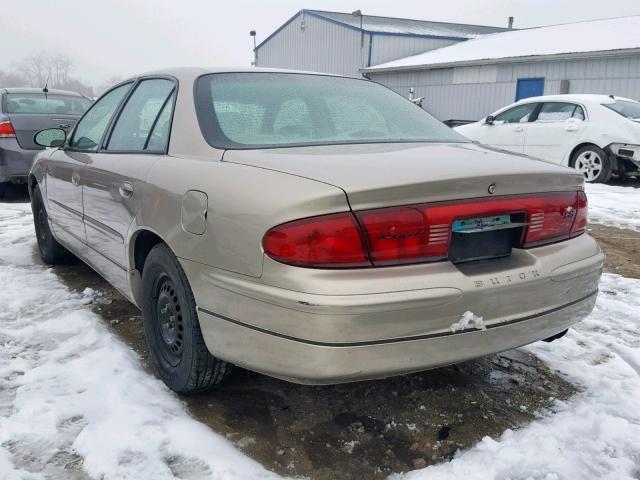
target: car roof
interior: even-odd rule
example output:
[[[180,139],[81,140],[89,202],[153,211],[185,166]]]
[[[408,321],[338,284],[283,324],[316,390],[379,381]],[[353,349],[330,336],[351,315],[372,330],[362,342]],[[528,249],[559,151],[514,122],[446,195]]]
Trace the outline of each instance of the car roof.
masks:
[[[245,66],[241,67],[175,67],[155,70],[146,72],[130,77],[135,78],[157,75],[165,75],[179,77],[197,77],[205,74],[214,73],[281,73],[304,74],[324,76],[346,77],[343,75],[339,75],[331,73],[314,72],[308,71],[285,69],[254,67],[248,67]],[[363,80],[365,78],[358,76],[346,78],[355,78]]]
[[[44,94],[43,90],[42,88],[28,87],[6,87],[1,89],[4,93],[21,94]],[[63,95],[72,96],[87,98],[86,96],[77,92],[70,91],[64,90],[52,89],[48,89],[47,94]]]
[[[531,97],[521,100],[517,103],[545,102],[555,101],[564,102],[568,101],[584,103],[595,103],[600,104],[613,103],[617,100],[620,100],[636,102],[636,100],[613,95],[591,94],[562,94],[558,95],[548,95],[535,97]]]

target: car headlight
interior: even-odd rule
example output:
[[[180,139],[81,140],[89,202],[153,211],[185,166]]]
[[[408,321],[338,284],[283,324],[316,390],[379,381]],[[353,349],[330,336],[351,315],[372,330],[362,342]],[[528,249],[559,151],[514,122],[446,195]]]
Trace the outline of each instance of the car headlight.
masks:
[[[618,156],[635,160],[640,160],[640,145],[615,143],[610,145],[610,148],[613,153]]]

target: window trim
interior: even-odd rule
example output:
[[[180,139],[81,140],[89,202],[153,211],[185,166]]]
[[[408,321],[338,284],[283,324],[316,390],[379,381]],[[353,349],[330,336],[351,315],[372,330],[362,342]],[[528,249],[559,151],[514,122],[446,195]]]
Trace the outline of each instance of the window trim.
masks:
[[[109,124],[105,135],[100,143],[100,147],[96,153],[115,154],[161,155],[168,155],[173,123],[173,119],[177,101],[179,83],[176,77],[169,75],[159,75],[150,75],[138,77],[134,80],[134,85],[116,111]],[[168,139],[166,146],[163,150],[110,150],[107,148],[115,126],[128,102],[130,98],[141,83],[147,80],[155,80],[157,79],[170,80],[174,85],[153,122],[151,132],[159,116],[167,101],[173,96],[175,96],[171,112]],[[148,142],[148,138],[145,144],[145,148]]]
[[[574,105],[574,110],[569,118],[562,120],[547,120],[549,121],[542,120],[541,124],[561,123],[566,121],[571,118],[574,118],[575,110],[578,106],[582,109],[584,116],[584,120],[581,120],[584,122],[588,120],[587,110],[584,105],[574,101],[568,100],[550,100],[541,102],[541,106],[538,110],[534,119],[533,122],[537,122],[540,113],[545,104],[559,103],[563,104]]]
[[[202,117],[202,113],[207,107],[206,103],[202,105],[208,96],[199,95],[203,89],[201,79],[205,77],[230,74],[247,73],[255,75],[277,73],[284,73],[288,75],[311,75],[321,77],[346,78],[376,84],[388,90],[402,99],[411,103],[414,107],[419,108],[432,117],[439,123],[443,123],[429,111],[415,104],[399,93],[383,84],[366,78],[323,73],[291,71],[280,72],[237,70],[204,73],[194,78],[192,89],[193,103],[199,128],[205,142],[210,146],[219,150],[241,151],[312,147],[320,147],[338,145],[383,144],[411,144],[454,143],[466,144],[472,142],[464,137],[460,140],[435,140],[431,141],[421,140],[411,140],[367,141],[361,140],[315,143],[309,143],[274,145],[265,145],[249,146],[232,142],[234,146],[217,144],[211,140],[223,134],[217,121],[214,116],[214,121]],[[219,135],[208,135],[212,129]]]
[[[102,146],[105,136],[109,131],[114,117],[119,110],[123,102],[125,102],[128,98],[133,88],[130,88],[129,90],[121,100],[113,114],[98,144],[98,148],[94,150],[74,148],[70,145],[76,133],[77,128],[84,118],[104,96],[119,88],[128,84],[135,85],[137,81],[134,79],[130,79],[113,86],[97,99],[85,113],[79,118],[70,134],[67,138],[64,148],[64,150],[72,152],[97,153],[99,152]]]
[[[163,102],[149,130],[149,134],[145,142],[143,147],[143,151],[149,151],[148,146],[161,115],[166,107],[168,102],[173,98],[176,93],[176,86],[174,83],[174,86],[169,93]],[[172,111],[170,112],[169,125],[167,144],[165,150],[168,149],[168,145],[170,140],[170,133],[172,124],[173,116],[173,109],[175,105],[176,101],[174,99],[172,107]]]

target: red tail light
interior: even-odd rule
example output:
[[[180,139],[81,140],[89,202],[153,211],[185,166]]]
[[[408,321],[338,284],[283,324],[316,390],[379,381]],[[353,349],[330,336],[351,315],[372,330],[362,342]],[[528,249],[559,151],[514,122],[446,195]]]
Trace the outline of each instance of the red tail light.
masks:
[[[588,201],[585,192],[579,191],[577,196],[578,196],[576,204],[577,211],[573,225],[571,229],[571,238],[576,237],[584,233],[585,233],[588,221]]]
[[[15,137],[16,135],[15,131],[10,121],[2,121],[4,122],[0,122],[0,138],[2,138]]]
[[[351,213],[338,213],[294,221],[275,227],[267,232],[263,239],[263,247],[266,253],[276,260],[289,264],[310,267],[340,267],[344,268],[370,266],[366,254],[359,229],[354,218]]]
[[[543,197],[529,199],[528,218],[529,223],[523,245],[526,248],[556,242],[580,235],[586,230],[587,216],[587,200],[584,192],[574,192],[570,193],[559,193],[547,194]]]
[[[267,232],[263,240],[264,251],[271,257],[283,263],[305,267],[345,268],[379,266],[446,260],[451,238],[452,225],[454,220],[501,215],[511,215],[512,221],[526,223],[522,230],[522,237],[515,247],[528,248],[565,240],[585,233],[587,221],[587,196],[581,191],[485,198],[394,207],[319,216],[291,222],[275,227]]]

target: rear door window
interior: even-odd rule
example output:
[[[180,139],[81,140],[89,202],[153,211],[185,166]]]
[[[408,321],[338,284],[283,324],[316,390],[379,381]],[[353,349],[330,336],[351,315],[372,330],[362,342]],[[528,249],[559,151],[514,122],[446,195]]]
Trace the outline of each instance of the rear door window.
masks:
[[[145,149],[151,151],[166,151],[168,146],[170,133],[173,108],[175,97],[175,92],[167,101],[155,122],[148,139],[148,142]]]
[[[584,110],[578,105],[570,103],[558,102],[545,102],[542,107],[537,117],[536,122],[557,122],[566,120],[570,118],[576,118],[584,120]]]
[[[151,141],[150,132],[159,123],[156,121],[166,105],[175,88],[174,82],[167,79],[149,79],[141,81],[127,101],[118,118],[113,129],[106,150],[119,151],[144,151]],[[158,135],[163,127],[164,129],[164,124],[158,126]],[[155,140],[152,145],[156,145],[160,139]]]

